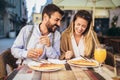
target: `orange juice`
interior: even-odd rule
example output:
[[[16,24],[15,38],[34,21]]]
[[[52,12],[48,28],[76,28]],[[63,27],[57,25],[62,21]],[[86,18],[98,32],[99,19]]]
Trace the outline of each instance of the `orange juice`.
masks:
[[[96,59],[99,63],[103,63],[105,61],[106,57],[106,49],[98,48],[99,49],[95,49],[94,55],[95,61]]]
[[[37,53],[39,53],[41,55],[43,53],[43,49],[41,48],[36,48]]]

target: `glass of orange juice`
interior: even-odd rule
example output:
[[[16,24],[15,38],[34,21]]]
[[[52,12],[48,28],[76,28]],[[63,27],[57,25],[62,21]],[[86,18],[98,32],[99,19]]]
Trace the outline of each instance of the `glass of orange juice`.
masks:
[[[38,43],[38,45],[37,43],[35,48],[38,54],[41,55],[43,53],[44,45]]]
[[[105,47],[106,46],[100,45],[99,47],[95,48],[94,55],[94,59],[99,62],[99,71],[102,71],[100,70],[101,68],[101,64],[105,61],[107,53]]]
[[[37,54],[38,54],[38,58],[34,58],[34,60],[39,61],[39,55],[40,57],[43,53],[44,49],[44,45],[39,43],[40,42],[37,42],[34,48],[35,49]]]

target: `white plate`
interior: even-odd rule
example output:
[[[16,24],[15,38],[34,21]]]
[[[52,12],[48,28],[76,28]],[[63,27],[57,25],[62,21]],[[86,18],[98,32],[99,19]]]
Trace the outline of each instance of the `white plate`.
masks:
[[[40,63],[38,62],[33,61],[28,63],[28,67],[34,70],[47,72],[53,71],[57,71],[62,69],[64,67],[58,67],[50,69],[41,69],[39,66],[43,64],[44,63]],[[34,66],[38,66],[38,67],[34,67]]]
[[[96,63],[98,65],[93,66],[87,65],[82,65],[70,63],[69,61],[67,63],[72,66],[81,67],[98,67],[99,65],[99,64],[96,60],[90,59],[92,61]],[[79,58],[74,58],[70,60],[71,61],[82,59],[81,57]]]
[[[48,59],[49,62],[56,64],[66,64],[66,60],[53,59]]]

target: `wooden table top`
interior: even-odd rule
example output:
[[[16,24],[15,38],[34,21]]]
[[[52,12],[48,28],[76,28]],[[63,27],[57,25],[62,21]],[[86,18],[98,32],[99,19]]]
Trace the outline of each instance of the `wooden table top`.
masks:
[[[19,69],[14,70],[7,78],[7,80],[112,80],[112,76],[113,77],[115,76],[113,71],[113,67],[109,66],[106,65],[102,66],[102,69],[100,73],[98,73],[98,68],[90,68],[82,67],[84,68],[79,67],[71,66],[70,67],[68,70],[64,64],[63,66],[65,67],[62,69],[57,71],[47,72],[36,71],[31,69],[27,66],[23,66],[22,68],[18,70]]]

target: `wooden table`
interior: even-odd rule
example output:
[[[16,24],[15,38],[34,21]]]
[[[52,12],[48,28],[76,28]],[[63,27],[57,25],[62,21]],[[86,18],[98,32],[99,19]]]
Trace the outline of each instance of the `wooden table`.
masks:
[[[85,68],[85,67],[83,68],[71,66],[67,70],[66,65],[62,65],[65,67],[61,70],[50,72],[42,72],[33,70],[29,68],[27,67],[29,66],[24,66],[20,69],[17,69],[12,72],[7,78],[7,80],[112,80],[112,77],[114,77],[113,67],[108,66],[106,65],[102,66],[102,72],[100,73],[97,72],[98,68]],[[67,66],[69,66],[68,63]]]

